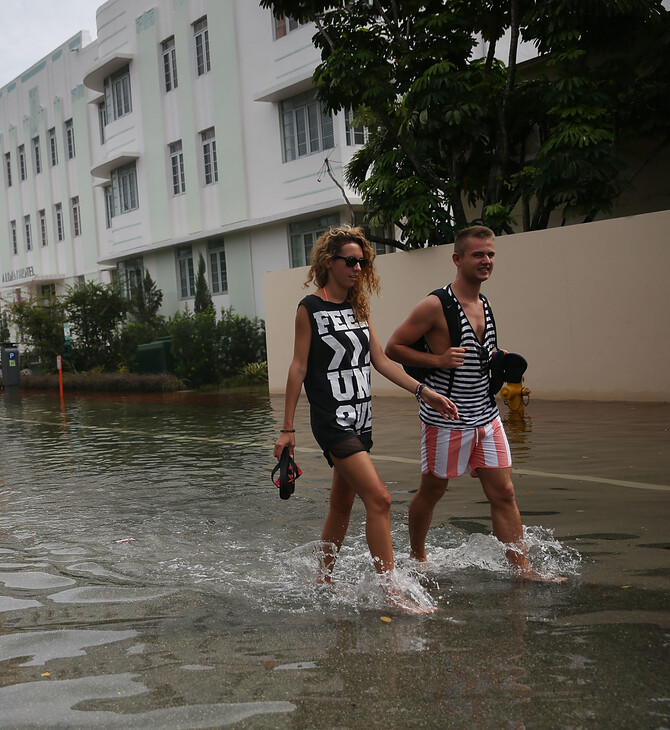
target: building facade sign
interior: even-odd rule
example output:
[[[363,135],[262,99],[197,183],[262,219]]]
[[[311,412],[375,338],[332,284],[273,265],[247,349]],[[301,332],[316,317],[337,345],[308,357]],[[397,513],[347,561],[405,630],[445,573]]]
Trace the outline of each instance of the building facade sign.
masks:
[[[8,272],[3,273],[2,278],[3,283],[29,278],[34,276],[34,270],[32,266],[27,267]]]

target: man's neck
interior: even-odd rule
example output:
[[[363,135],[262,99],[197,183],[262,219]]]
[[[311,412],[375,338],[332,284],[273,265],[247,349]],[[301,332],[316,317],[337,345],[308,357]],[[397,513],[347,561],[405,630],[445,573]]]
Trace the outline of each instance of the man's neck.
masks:
[[[464,302],[471,302],[478,301],[481,287],[481,282],[469,282],[465,280],[457,275],[454,281],[451,285],[452,290],[459,301]]]

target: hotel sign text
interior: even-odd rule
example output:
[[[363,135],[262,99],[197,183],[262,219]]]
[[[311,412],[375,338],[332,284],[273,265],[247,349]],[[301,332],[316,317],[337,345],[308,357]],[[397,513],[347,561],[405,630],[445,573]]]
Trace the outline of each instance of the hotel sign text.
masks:
[[[34,276],[34,270],[32,266],[27,267],[8,272],[3,273],[2,278],[2,283],[23,279]]]

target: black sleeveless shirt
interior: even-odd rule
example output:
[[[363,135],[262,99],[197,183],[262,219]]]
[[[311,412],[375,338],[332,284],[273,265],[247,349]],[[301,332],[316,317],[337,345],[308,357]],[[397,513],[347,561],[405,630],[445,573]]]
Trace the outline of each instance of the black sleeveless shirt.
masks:
[[[310,405],[311,426],[316,440],[325,452],[331,451],[333,445],[355,435],[371,442],[372,427],[371,408],[369,327],[367,322],[357,322],[349,302],[337,303],[327,302],[314,295],[308,295],[298,304],[305,307],[309,315],[312,333],[308,363],[304,386]]]

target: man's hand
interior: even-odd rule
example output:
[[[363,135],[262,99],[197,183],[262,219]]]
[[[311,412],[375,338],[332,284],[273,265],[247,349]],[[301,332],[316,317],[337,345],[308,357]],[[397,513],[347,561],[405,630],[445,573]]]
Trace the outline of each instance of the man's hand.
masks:
[[[453,347],[447,349],[443,354],[439,356],[439,368],[444,369],[451,369],[463,365],[467,348],[463,347]]]

